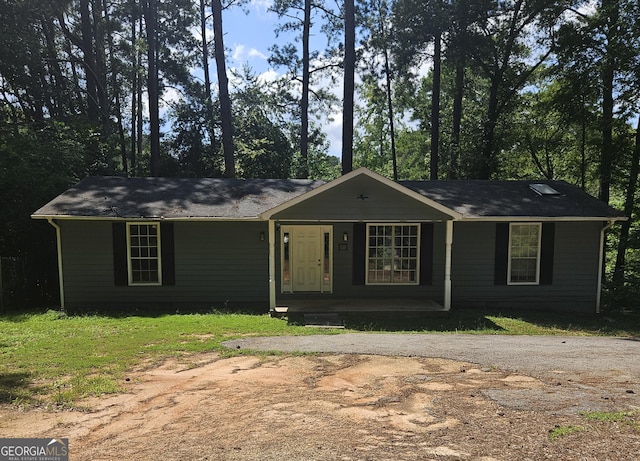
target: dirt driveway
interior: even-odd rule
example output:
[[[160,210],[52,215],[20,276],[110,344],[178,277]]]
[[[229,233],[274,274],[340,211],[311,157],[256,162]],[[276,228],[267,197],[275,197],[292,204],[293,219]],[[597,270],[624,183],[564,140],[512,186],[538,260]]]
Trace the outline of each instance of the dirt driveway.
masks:
[[[217,354],[200,354],[132,372],[125,382],[127,393],[87,400],[84,411],[20,411],[12,407],[0,407],[0,437],[69,437],[72,460],[506,460],[633,460],[640,451],[640,392],[637,368],[607,377],[596,371],[563,370],[549,365],[549,373],[502,368],[489,362],[430,357],[326,353],[312,356],[241,356],[221,359]],[[630,416],[617,415],[614,421],[590,420],[581,411],[630,411]],[[403,344],[413,341],[408,334]],[[633,343],[637,354],[640,343]]]

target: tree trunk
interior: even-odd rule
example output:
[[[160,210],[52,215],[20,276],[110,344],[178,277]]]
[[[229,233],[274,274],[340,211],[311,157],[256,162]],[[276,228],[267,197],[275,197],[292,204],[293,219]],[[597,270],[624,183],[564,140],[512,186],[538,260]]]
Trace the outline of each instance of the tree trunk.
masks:
[[[137,110],[137,101],[139,90],[139,79],[138,68],[139,64],[138,55],[139,51],[136,45],[136,38],[137,40],[136,29],[138,20],[135,11],[135,0],[134,0],[133,4],[131,20],[131,37],[130,35],[132,53],[131,57],[132,63],[131,67],[132,71],[131,77],[132,81],[131,100],[131,124],[130,129],[131,133],[130,152],[130,176],[136,176],[136,157],[137,135],[137,119],[138,115]]]
[[[342,175],[352,171],[353,167],[354,100],[355,72],[355,63],[356,59],[355,50],[355,13],[354,0],[345,0],[344,4],[345,14],[345,43],[344,66],[344,83],[343,116]]]
[[[608,204],[610,199],[610,192],[612,172],[613,142],[613,118],[614,106],[613,83],[615,71],[613,66],[608,56],[605,60],[605,67],[602,72],[603,78],[602,125],[602,143],[601,148],[599,173],[600,177],[599,198],[604,202]]]
[[[211,150],[213,153],[214,141],[215,137],[214,130],[214,116],[211,89],[211,82],[209,68],[209,50],[206,35],[206,25],[205,0],[200,0],[200,15],[202,42],[202,63],[204,75],[204,91],[207,121],[207,127],[209,134]]]
[[[87,98],[87,114],[90,121],[94,123],[99,123],[100,115],[98,101],[98,85],[96,77],[96,71],[95,58],[93,48],[93,28],[91,22],[91,16],[89,6],[89,0],[80,0],[79,6],[81,21],[81,44],[83,55],[83,62],[85,70],[85,74]]]
[[[491,80],[491,85],[486,119],[484,124],[481,160],[477,174],[477,179],[482,179],[489,180],[495,169],[494,140],[495,138],[495,130],[499,116],[498,103],[498,92],[502,76],[501,75],[494,75]]]
[[[224,160],[224,177],[232,178],[235,177],[235,159],[233,139],[233,126],[231,102],[228,86],[228,79],[226,69],[222,24],[222,7],[221,0],[212,0],[212,10],[214,29],[214,50],[217,70],[222,129],[222,140]]]
[[[455,87],[452,115],[452,135],[450,157],[448,173],[448,179],[458,179],[459,166],[461,129],[461,124],[463,107],[465,68],[465,64],[464,59],[458,57],[456,64]]]
[[[311,23],[311,0],[304,0],[304,13],[302,43],[302,61],[303,66],[302,77],[302,91],[300,107],[301,114],[300,145],[300,168],[297,176],[300,178],[307,178],[309,169],[308,166],[308,132],[309,122],[308,118],[309,104],[310,74],[310,51],[309,47]]]
[[[629,179],[626,193],[624,211],[625,215],[630,219],[623,221],[621,227],[615,267],[613,275],[614,284],[618,287],[622,286],[624,282],[625,269],[626,263],[626,253],[629,243],[629,239],[630,229],[633,223],[631,218],[633,213],[634,204],[634,200],[637,190],[638,176],[640,173],[640,119],[637,125],[634,150],[631,161]]]
[[[582,190],[586,190],[586,174],[587,166],[586,155],[587,133],[587,127],[586,112],[584,108],[584,102],[581,107],[582,114],[581,119],[581,136],[580,143],[581,165],[581,186]]]
[[[386,94],[387,112],[389,127],[390,144],[392,161],[393,177],[394,181],[398,181],[398,175],[397,156],[395,140],[395,127],[392,92],[392,79],[393,79],[390,62],[389,53],[389,36],[387,32],[387,26],[385,22],[387,18],[387,14],[384,3],[380,2],[377,5],[378,9],[379,27],[379,35],[383,37],[382,43],[384,58],[385,90]],[[384,153],[382,148],[380,153],[382,159]],[[382,139],[381,141],[381,148],[382,146]]]
[[[58,54],[55,42],[55,27],[53,22],[53,18],[46,18],[42,17],[40,21],[46,45],[48,57],[48,66],[50,70],[50,77],[53,93],[51,99],[51,116],[64,120],[68,114],[73,112],[73,105],[67,96],[63,83],[64,79],[58,59]]]
[[[143,127],[144,129],[143,108],[143,88],[142,81],[143,83],[142,62],[142,50],[138,49],[137,52],[137,61],[138,63],[137,68],[138,72],[137,85],[138,94],[137,101],[137,124],[136,129],[137,133],[136,156],[133,160],[131,165],[132,171],[134,175],[141,175],[140,170],[135,159],[140,159],[142,156],[144,136]],[[141,17],[139,19],[139,24],[138,35],[143,36],[143,21]]]
[[[394,114],[392,100],[392,92],[391,83],[392,79],[388,51],[385,44],[384,56],[385,62],[386,95],[387,97],[387,110],[389,123],[391,151],[392,157],[393,177],[394,181],[398,181],[397,155],[395,141],[395,129]]]
[[[107,58],[105,50],[105,35],[104,31],[107,14],[107,9],[102,0],[93,0],[92,5],[94,47],[98,105],[99,109],[102,139],[106,139],[111,135],[110,110],[109,98],[107,92],[107,74],[108,74],[106,62]],[[113,91],[117,91],[116,87]]]
[[[601,8],[606,18],[607,40],[601,73],[603,94],[602,109],[602,140],[599,171],[600,177],[600,185],[599,198],[605,203],[609,204],[613,161],[613,125],[614,103],[614,82],[616,67],[616,51],[619,38],[615,36],[619,20],[619,5],[618,0],[603,0]]]
[[[159,83],[157,61],[157,34],[156,30],[157,22],[157,0],[143,0],[143,12],[145,19],[148,49],[148,64],[147,87],[149,103],[150,143],[150,175],[156,177],[160,175],[160,128],[159,105]]]
[[[119,142],[120,146],[122,166],[125,176],[128,176],[128,167],[127,148],[122,113],[122,107],[120,99],[120,83],[118,80],[118,73],[115,72],[116,64],[114,56],[113,44],[113,40],[110,34],[107,41],[109,56],[109,66],[111,69],[111,83],[114,91],[115,107]],[[108,24],[108,11],[105,4],[104,6],[105,20]],[[107,116],[107,123],[109,123],[109,119]]]
[[[430,180],[438,180],[439,160],[439,143],[440,121],[440,102],[441,80],[441,34],[438,30],[434,37],[433,79],[431,109],[431,135],[430,158]]]
[[[73,59],[69,64],[72,77],[71,87],[73,88],[73,94],[69,99],[73,101],[73,105],[80,113],[84,113],[88,110],[85,104],[85,99],[82,93],[79,75],[76,62]],[[68,56],[72,56],[74,53],[71,47],[71,42],[68,36],[65,35],[66,39],[64,43],[64,51]],[[61,14],[58,18],[61,23],[64,18]]]

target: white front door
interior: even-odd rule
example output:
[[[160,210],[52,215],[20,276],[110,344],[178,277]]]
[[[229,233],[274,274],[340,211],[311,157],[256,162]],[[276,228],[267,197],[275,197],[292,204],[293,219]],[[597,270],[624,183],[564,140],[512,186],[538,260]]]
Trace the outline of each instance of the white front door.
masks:
[[[331,241],[331,226],[300,225],[302,226],[282,226],[282,287],[284,292],[324,292],[331,291],[332,268]]]

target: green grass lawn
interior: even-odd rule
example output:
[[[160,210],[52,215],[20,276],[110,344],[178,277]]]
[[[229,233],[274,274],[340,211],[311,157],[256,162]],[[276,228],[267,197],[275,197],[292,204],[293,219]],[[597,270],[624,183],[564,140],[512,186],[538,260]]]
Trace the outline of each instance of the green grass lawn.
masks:
[[[105,316],[69,316],[53,311],[45,313],[0,316],[0,403],[30,404],[43,402],[67,405],[84,396],[120,391],[125,372],[144,363],[167,357],[222,349],[221,342],[229,338],[248,335],[273,335],[310,333],[303,327],[288,326],[287,322],[264,315],[212,314],[113,317]]]
[[[346,330],[309,329],[270,316],[232,313],[131,316],[80,315],[70,316],[57,312],[13,314],[0,315],[0,402],[21,405],[52,405],[71,406],[82,397],[122,391],[121,384],[127,371],[169,357],[178,357],[205,351],[222,351],[227,354],[236,353],[222,348],[221,343],[228,339],[250,335],[269,335],[334,334],[344,331],[384,331],[501,334],[607,335],[640,336],[640,314],[620,314],[604,316],[590,316],[525,313],[506,313],[464,310],[454,312],[447,317],[401,319],[396,316],[344,316]]]

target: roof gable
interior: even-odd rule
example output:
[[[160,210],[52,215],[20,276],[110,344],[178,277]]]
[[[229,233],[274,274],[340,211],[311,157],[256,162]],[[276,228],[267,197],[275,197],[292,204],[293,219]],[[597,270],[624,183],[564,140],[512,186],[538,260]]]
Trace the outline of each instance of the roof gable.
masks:
[[[278,206],[262,214],[264,219],[341,220],[443,220],[460,217],[456,212],[425,196],[364,168],[353,171]]]

